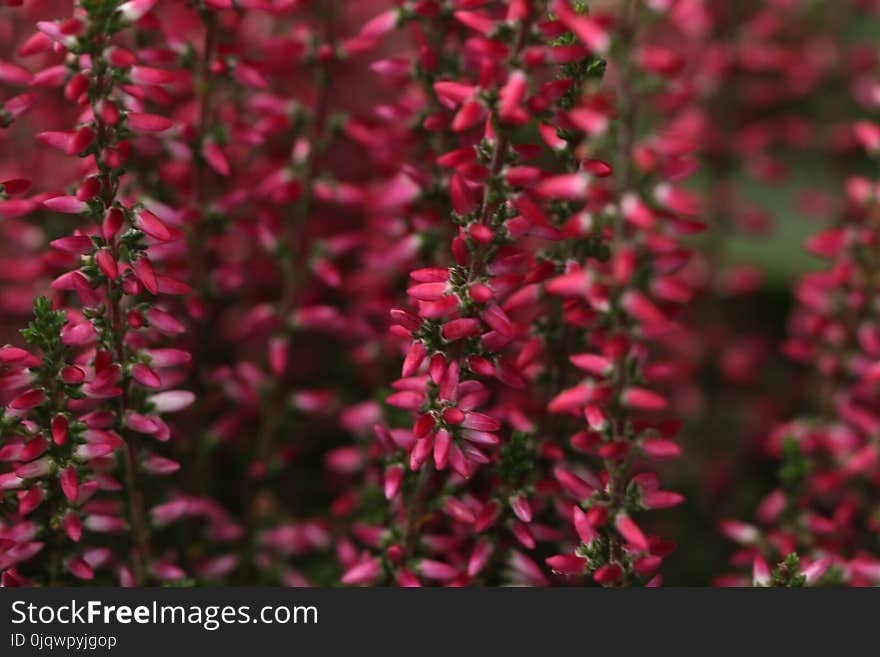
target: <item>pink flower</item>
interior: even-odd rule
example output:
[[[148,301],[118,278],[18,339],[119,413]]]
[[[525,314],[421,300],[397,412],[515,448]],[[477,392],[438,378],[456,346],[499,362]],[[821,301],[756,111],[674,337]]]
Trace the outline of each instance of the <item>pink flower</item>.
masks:
[[[128,113],[128,123],[133,130],[147,132],[162,132],[170,128],[175,124],[169,119],[159,115],[135,112]]]
[[[419,563],[418,568],[419,572],[426,578],[431,579],[445,581],[451,580],[458,576],[459,571],[451,565],[439,561],[428,559],[422,559]]]
[[[134,22],[139,20],[151,10],[156,3],[156,0],[130,0],[118,6],[118,11],[129,21]]]
[[[380,562],[376,559],[368,559],[353,566],[346,571],[342,577],[342,583],[351,585],[370,584],[379,576],[381,569]]]
[[[546,559],[548,566],[554,571],[569,575],[579,575],[584,573],[586,562],[585,558],[575,555],[557,555]]]
[[[42,203],[43,205],[53,211],[69,214],[78,214],[82,212],[87,208],[87,204],[73,196],[61,196],[48,199]]]
[[[186,408],[192,404],[195,400],[195,396],[192,392],[180,390],[172,390],[150,395],[149,401],[158,413],[170,413],[177,412]]]
[[[23,86],[30,84],[33,79],[33,74],[21,67],[8,62],[0,62],[0,81],[4,84],[9,84]]]

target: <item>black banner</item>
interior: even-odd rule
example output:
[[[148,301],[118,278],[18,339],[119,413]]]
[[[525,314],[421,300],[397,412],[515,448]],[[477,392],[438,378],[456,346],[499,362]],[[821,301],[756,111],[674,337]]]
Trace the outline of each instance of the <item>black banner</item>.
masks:
[[[755,652],[774,646],[788,654],[798,647],[835,651],[875,639],[880,595],[876,590],[752,590],[672,589],[644,590],[557,589],[234,589],[94,589],[0,589],[0,655],[107,653],[126,656],[187,654],[205,650],[211,655],[374,654],[386,655],[419,653],[548,655],[589,654],[598,650],[614,650],[617,656],[644,651],[660,655],[687,648],[710,654],[735,648]]]

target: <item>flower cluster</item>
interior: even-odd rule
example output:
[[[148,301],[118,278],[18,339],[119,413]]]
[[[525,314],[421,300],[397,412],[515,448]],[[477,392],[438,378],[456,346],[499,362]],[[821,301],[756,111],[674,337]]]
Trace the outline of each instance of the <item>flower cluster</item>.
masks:
[[[874,540],[880,526],[877,490],[880,479],[880,448],[878,444],[877,391],[880,336],[875,298],[878,270],[878,216],[876,176],[851,176],[846,183],[846,206],[838,223],[812,236],[807,243],[808,251],[828,261],[827,269],[802,276],[796,287],[798,305],[791,318],[789,336],[782,348],[789,357],[811,366],[814,385],[808,399],[809,411],[778,425],[767,438],[766,451],[779,461],[779,485],[762,500],[757,511],[758,526],[726,519],[720,526],[724,534],[744,547],[731,559],[735,565],[750,564],[754,586],[796,586],[831,584],[874,585],[880,575],[880,557]],[[869,155],[876,156],[880,126],[865,119],[851,126],[854,138]],[[721,582],[740,584],[742,580],[733,575]]]
[[[79,180],[69,185],[69,194],[48,193],[22,201],[19,212],[36,211],[73,216],[71,232],[50,242],[68,268],[49,285],[66,307],[55,311],[47,298],[39,297],[34,305],[34,321],[22,334],[33,350],[3,347],[4,391],[15,395],[3,409],[3,460],[13,468],[3,474],[3,491],[15,491],[17,509],[3,529],[4,539],[14,543],[3,556],[4,578],[20,581],[16,565],[45,551],[50,583],[62,581],[66,574],[90,581],[98,568],[115,567],[120,584],[143,584],[147,577],[170,581],[183,576],[172,554],[151,554],[144,477],[162,477],[178,471],[179,463],[160,454],[156,446],[170,440],[172,431],[161,415],[186,408],[193,400],[193,393],[172,388],[185,377],[190,354],[171,345],[185,328],[168,310],[165,296],[186,294],[189,285],[161,273],[161,249],[183,236],[179,229],[164,222],[130,191],[125,172],[136,141],[173,126],[169,118],[149,112],[145,88],[172,80],[172,72],[139,64],[136,55],[122,45],[126,28],[149,8],[149,3],[84,2],[68,19],[42,22],[24,50],[29,56],[55,50],[63,60],[31,75],[21,68],[18,83],[60,88],[75,117],[71,130],[40,132],[37,141],[79,159]]]
[[[587,575],[600,584],[650,582],[673,544],[645,533],[631,517],[646,509],[675,506],[682,496],[662,489],[646,462],[679,455],[674,436],[680,424],[665,414],[669,403],[657,389],[676,374],[663,358],[664,342],[674,338],[676,306],[688,301],[692,292],[682,272],[690,256],[678,238],[700,230],[695,199],[678,184],[687,174],[688,149],[675,145],[662,120],[654,133],[635,134],[645,81],[659,85],[676,72],[676,51],[638,42],[646,54],[636,66],[616,66],[602,83],[607,55],[634,49],[642,21],[664,21],[663,12],[650,12],[631,3],[619,18],[566,3],[520,3],[441,15],[465,38],[454,52],[421,52],[433,67],[414,72],[426,107],[422,125],[456,147],[433,156],[452,215],[451,262],[412,270],[407,291],[410,307],[391,310],[394,333],[408,340],[400,378],[393,382],[387,405],[412,413],[404,426],[376,424],[383,495],[391,504],[379,525],[355,537],[383,554],[350,552],[346,583],[374,582],[385,576],[405,586],[428,581],[471,583],[576,581]],[[397,17],[397,23],[437,22],[429,2]]]

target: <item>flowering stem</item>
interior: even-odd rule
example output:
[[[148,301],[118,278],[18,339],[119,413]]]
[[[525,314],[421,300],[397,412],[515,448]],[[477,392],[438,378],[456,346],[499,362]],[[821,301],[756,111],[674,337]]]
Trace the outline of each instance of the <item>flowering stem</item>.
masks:
[[[307,269],[307,237],[306,224],[314,202],[314,183],[318,173],[318,164],[322,149],[326,147],[330,96],[332,79],[330,71],[331,64],[322,60],[319,53],[314,73],[318,96],[314,112],[312,132],[309,141],[309,151],[306,157],[303,178],[303,194],[290,221],[285,222],[283,240],[285,247],[295,244],[292,254],[281,259],[282,273],[281,281],[282,287],[279,304],[279,315],[284,322],[289,313],[295,306],[297,297],[304,282]],[[335,42],[333,2],[322,4],[324,23],[324,44],[333,47]]]
[[[496,120],[495,124],[498,128],[496,144],[490,166],[489,181],[497,181],[505,164],[509,152],[510,140],[509,130],[501,126],[501,122]],[[515,63],[521,54],[527,42],[533,18],[529,15],[521,20],[515,39],[509,62],[511,64]],[[490,198],[491,194],[487,191],[483,201],[480,217],[481,223],[487,224],[493,211],[504,199],[499,199],[497,203],[493,204]]]
[[[144,501],[137,475],[137,457],[132,437],[125,441],[123,456],[128,511],[134,539],[134,548],[132,552],[132,563],[135,585],[140,586],[145,580],[145,562],[149,553],[149,542]],[[120,367],[125,367],[126,359],[124,344],[126,331],[121,307],[122,295],[121,288],[108,278],[106,288],[109,304],[111,347],[116,361]],[[98,147],[95,156],[98,167],[104,174],[104,187],[101,197],[104,210],[101,216],[115,205],[118,182],[111,174],[110,168],[102,158],[102,153],[109,144],[105,142],[108,128],[103,121],[97,107],[97,103],[93,103],[92,109],[95,116]],[[123,435],[125,431],[123,423],[128,403],[128,393],[127,386],[123,386],[122,393],[118,398],[117,430]],[[110,251],[114,260],[118,261],[120,256],[118,245],[115,241],[110,241]],[[101,72],[95,86],[100,90],[104,87],[104,76]]]
[[[496,128],[496,141],[489,169],[487,186],[478,215],[480,224],[489,227],[493,213],[504,203],[504,198],[500,191],[492,188],[503,185],[501,175],[509,153],[511,142],[509,130],[495,115],[494,124]],[[430,464],[424,464],[420,471],[413,496],[408,505],[402,542],[405,555],[409,553],[415,541],[422,510],[430,489],[433,469]],[[533,18],[531,13],[520,20],[509,59],[511,65],[516,62],[527,44]],[[487,255],[483,249],[477,249],[467,272],[467,281],[472,282],[479,279],[487,263]]]
[[[198,220],[193,230],[188,233],[189,248],[192,258],[194,287],[200,300],[209,299],[211,292],[207,277],[209,265],[207,206],[209,202],[205,180],[209,171],[205,157],[201,154],[193,153],[193,184],[192,197],[198,211]],[[201,8],[200,15],[205,31],[196,87],[198,101],[197,134],[194,142],[195,148],[202,148],[209,133],[212,107],[211,98],[213,89],[211,67],[217,47],[218,37],[216,12]],[[206,315],[215,304],[204,304],[193,323],[194,336],[193,363],[195,393],[204,395],[208,388],[206,363],[208,358],[213,332],[205,329],[212,324]],[[203,491],[210,441],[203,438],[192,442],[190,453],[192,460],[190,475],[191,489],[195,492]],[[206,404],[199,404],[193,425],[201,429],[207,424],[205,411]]]
[[[98,47],[92,55],[97,61],[98,70],[91,105],[96,128],[96,147],[94,157],[98,168],[102,175],[102,188],[100,198],[103,210],[97,217],[99,231],[101,218],[115,206],[119,185],[119,176],[104,158],[105,150],[112,146],[110,142],[110,127],[104,121],[99,103],[108,101],[112,89],[107,86],[106,73],[109,63],[104,58],[103,44],[98,41]],[[142,585],[145,579],[145,563],[149,554],[149,539],[146,520],[146,511],[137,472],[137,458],[133,435],[124,440],[123,456],[128,513],[134,540],[131,556],[135,586]],[[124,372],[127,361],[125,350],[126,328],[121,305],[123,294],[121,285],[107,277],[106,289],[109,302],[110,328],[108,346],[113,354],[117,365]],[[117,399],[118,413],[116,419],[116,427],[121,436],[125,436],[125,414],[128,407],[128,385],[126,381]],[[116,240],[110,240],[109,247],[114,262],[120,259],[119,246]]]
[[[626,0],[621,12],[618,47],[624,54],[618,60],[620,67],[617,89],[619,118],[617,137],[617,154],[615,172],[619,197],[630,191],[632,186],[632,150],[635,137],[636,111],[632,77],[633,73],[630,54],[632,50],[636,27],[635,18],[636,0]],[[612,411],[609,415],[612,440],[616,442],[624,439],[625,412],[618,401],[627,384],[626,354],[622,353],[615,359],[612,385],[617,402],[612,404]],[[610,498],[608,510],[610,517],[614,517],[625,508],[626,460],[604,459],[604,466],[609,475],[608,494]],[[612,253],[618,253],[625,242],[625,220],[619,212],[614,220]],[[626,319],[619,297],[612,302],[610,323],[614,332],[625,330],[624,324]],[[608,563],[620,563],[622,559],[622,543],[616,532],[610,532],[608,544]]]
[[[197,222],[194,230],[190,232],[190,249],[193,259],[193,274],[194,286],[202,299],[209,293],[206,278],[208,269],[207,236],[207,221],[204,213],[207,202],[205,179],[208,169],[204,156],[199,153],[193,153],[193,200],[202,213]],[[211,115],[211,93],[213,88],[211,70],[211,66],[217,46],[218,34],[217,19],[214,11],[202,10],[200,14],[205,29],[202,58],[199,65],[196,86],[196,92],[198,105],[197,126],[197,134],[193,144],[197,148],[202,148],[209,132]],[[202,343],[202,339],[196,339],[197,346]]]
[[[278,257],[281,288],[276,311],[286,338],[290,329],[290,315],[296,306],[298,297],[307,279],[308,265],[308,220],[314,204],[314,184],[319,172],[319,160],[328,140],[331,82],[330,71],[332,60],[326,60],[316,51],[317,62],[314,68],[317,96],[308,143],[309,149],[302,167],[302,195],[293,209],[289,220],[284,223]],[[261,469],[260,477],[269,475],[265,470],[274,451],[274,439],[281,426],[286,402],[284,381],[287,367],[284,371],[270,379],[263,394],[264,404],[252,463]],[[245,496],[246,538],[253,548],[254,536],[259,521],[260,507],[258,493],[265,487],[246,484]],[[324,24],[324,44],[333,48],[335,43],[335,26],[333,6],[331,2],[322,4]]]

